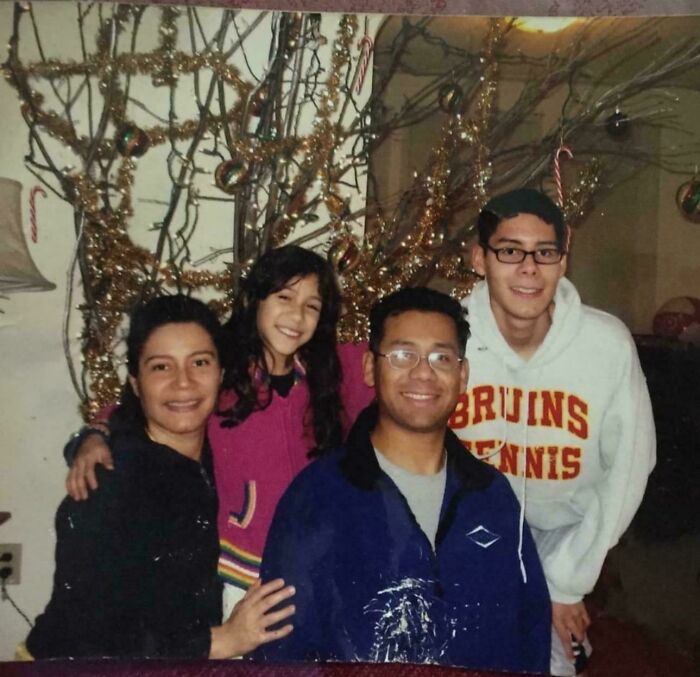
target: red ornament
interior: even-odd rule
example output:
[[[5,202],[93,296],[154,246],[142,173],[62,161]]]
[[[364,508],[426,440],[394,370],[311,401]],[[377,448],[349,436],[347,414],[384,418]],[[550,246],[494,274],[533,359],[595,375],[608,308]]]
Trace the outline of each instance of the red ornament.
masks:
[[[329,249],[327,256],[328,260],[336,269],[341,276],[352,271],[358,264],[360,260],[360,251],[353,237],[344,237],[335,241]]]
[[[234,194],[242,183],[248,178],[248,169],[244,162],[234,159],[230,159],[222,162],[215,168],[214,176],[216,185],[219,189],[228,194]]]
[[[150,146],[150,140],[147,134],[141,129],[135,125],[131,124],[125,124],[120,128],[115,137],[115,142],[118,150],[124,157],[140,157],[146,153]]]
[[[267,86],[262,86],[254,92],[249,101],[249,108],[250,114],[256,117],[260,117],[262,114],[268,102],[269,92]]]
[[[655,335],[671,338],[677,338],[694,342],[700,330],[700,299],[687,296],[674,298],[664,303],[654,316],[653,325],[653,331]]]

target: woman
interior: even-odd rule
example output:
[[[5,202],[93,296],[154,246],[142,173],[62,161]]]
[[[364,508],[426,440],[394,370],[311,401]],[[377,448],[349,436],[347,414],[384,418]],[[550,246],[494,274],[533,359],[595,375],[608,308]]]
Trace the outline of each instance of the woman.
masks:
[[[250,651],[262,643],[286,635],[293,627],[288,624],[275,632],[265,629],[294,613],[292,605],[271,613],[267,611],[294,593],[278,579],[273,585],[253,586],[226,623],[221,625],[221,586],[216,573],[218,546],[216,521],[218,506],[209,447],[206,440],[207,421],[216,404],[222,373],[219,361],[221,330],[214,314],[201,302],[180,295],[155,299],[133,313],[127,343],[127,364],[129,375],[121,406],[111,414],[109,445],[116,469],[108,473],[99,468],[101,490],[82,503],[65,498],[56,516],[57,543],[54,588],[50,602],[26,640],[27,649],[34,658],[106,656],[168,656],[224,658]]]

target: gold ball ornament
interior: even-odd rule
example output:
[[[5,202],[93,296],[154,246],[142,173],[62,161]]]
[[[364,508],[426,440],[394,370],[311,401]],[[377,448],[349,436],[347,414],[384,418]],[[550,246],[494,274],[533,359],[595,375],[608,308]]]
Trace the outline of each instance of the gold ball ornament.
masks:
[[[250,114],[255,117],[259,117],[261,116],[268,101],[269,91],[267,87],[263,86],[254,92],[250,99],[249,108]]]
[[[146,153],[150,146],[150,140],[146,132],[134,124],[124,124],[118,131],[115,137],[115,144],[120,154],[126,157],[141,157]]]
[[[360,252],[356,242],[352,237],[347,237],[336,240],[328,250],[327,258],[337,271],[341,275],[347,274],[356,268],[360,261]]]
[[[342,198],[335,194],[329,194],[325,199],[325,203],[327,208],[331,215],[338,217],[342,216],[346,209],[346,203]]]
[[[442,85],[438,91],[438,104],[443,111],[449,114],[455,114],[460,110],[464,97],[464,93],[461,87],[454,83],[449,83]]]
[[[236,192],[242,183],[246,180],[248,173],[248,169],[244,162],[236,159],[230,159],[222,162],[217,166],[214,173],[215,183],[219,189],[228,194],[232,194]]]

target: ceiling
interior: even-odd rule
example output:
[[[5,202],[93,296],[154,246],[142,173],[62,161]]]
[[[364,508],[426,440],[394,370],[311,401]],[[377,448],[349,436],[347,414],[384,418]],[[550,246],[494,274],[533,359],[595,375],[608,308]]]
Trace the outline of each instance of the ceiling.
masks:
[[[602,74],[614,67],[606,76],[618,81],[639,72],[670,48],[675,48],[683,41],[694,42],[700,46],[700,16],[685,17],[667,17],[650,19],[597,17],[592,19],[580,19],[570,26],[556,33],[533,33],[514,28],[510,29],[503,44],[502,77],[519,79],[527,76],[533,65],[544,64],[553,57],[565,58],[575,49],[585,48],[601,54],[600,58],[592,60],[587,65],[594,77],[596,69]],[[464,60],[481,52],[490,22],[489,17],[416,17],[390,16],[379,30],[376,41],[376,65],[379,69],[386,68],[394,53],[395,40],[402,29],[413,29],[423,34],[412,41],[402,61],[402,69],[417,75],[434,75],[448,71]],[[700,69],[696,69],[674,84],[700,89]],[[605,53],[605,47],[614,45],[615,49]],[[612,65],[608,54],[614,54]]]

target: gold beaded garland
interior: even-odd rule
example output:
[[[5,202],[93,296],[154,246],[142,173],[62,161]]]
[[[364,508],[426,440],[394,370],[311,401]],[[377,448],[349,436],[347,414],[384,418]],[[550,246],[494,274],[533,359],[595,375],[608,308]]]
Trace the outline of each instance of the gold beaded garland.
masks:
[[[357,17],[342,16],[323,83],[318,83],[318,107],[310,133],[285,135],[273,126],[256,135],[244,133],[249,120],[245,114],[262,117],[271,93],[266,85],[246,81],[220,50],[189,54],[177,50],[177,9],[165,8],[162,15],[158,46],[153,52],[111,54],[111,35],[130,18],[130,10],[117,10],[112,24],[101,29],[96,50],[79,63],[50,60],[24,65],[16,59],[4,74],[21,95],[23,113],[30,124],[48,133],[74,151],[79,158],[116,163],[108,182],[96,179],[96,171],[66,171],[61,183],[64,195],[86,222],[83,235],[86,293],[83,358],[90,378],[91,397],[84,410],[90,413],[119,398],[119,357],[115,353],[126,307],[163,289],[200,290],[207,286],[221,295],[210,303],[222,317],[230,308],[235,281],[249,269],[254,259],[237,260],[223,271],[193,268],[185,258],[163,262],[163,253],[135,245],[128,232],[134,208],[132,193],[137,158],[151,148],[197,138],[198,134],[210,134],[219,141],[226,135],[226,157],[213,172],[217,188],[233,196],[270,159],[278,162],[284,176],[275,185],[275,207],[255,204],[255,214],[265,214],[265,247],[285,243],[298,224],[311,222],[309,205],[323,205],[315,216],[329,214],[330,224],[318,224],[332,233],[327,256],[342,278],[346,310],[338,331],[343,340],[366,338],[366,315],[373,301],[434,271],[448,281],[456,298],[467,294],[475,279],[457,245],[449,240],[447,227],[453,214],[450,173],[459,152],[469,152],[468,180],[474,196],[470,208],[477,209],[488,199],[492,168],[486,140],[492,121],[498,64],[493,55],[504,32],[494,23],[485,42],[481,83],[473,97],[469,117],[461,113],[464,92],[455,83],[438,91],[438,103],[449,115],[426,171],[416,178],[409,200],[411,207],[410,230],[402,223],[377,216],[371,219],[362,242],[351,235],[352,216],[341,182],[344,172],[340,150],[348,132],[338,120],[353,64],[352,48],[356,41]],[[149,76],[157,86],[177,86],[179,77],[205,70],[228,87],[226,104],[208,109],[204,116],[139,127],[130,122],[128,88],[117,76]],[[30,88],[29,80],[72,78],[93,79],[108,103],[109,129],[119,130],[114,137],[96,143],[58,112],[48,109],[42,95]],[[592,166],[581,172],[579,183],[569,194],[565,209],[572,219],[584,211],[599,178],[599,169]],[[304,43],[304,19],[300,16],[290,27],[281,47],[287,58]],[[174,188],[186,188],[195,170],[183,156],[175,164],[184,169]],[[193,188],[187,194],[188,208],[194,208],[201,197]],[[257,235],[255,218],[249,222],[246,237]],[[154,226],[164,234],[163,241],[171,237],[161,223]]]

